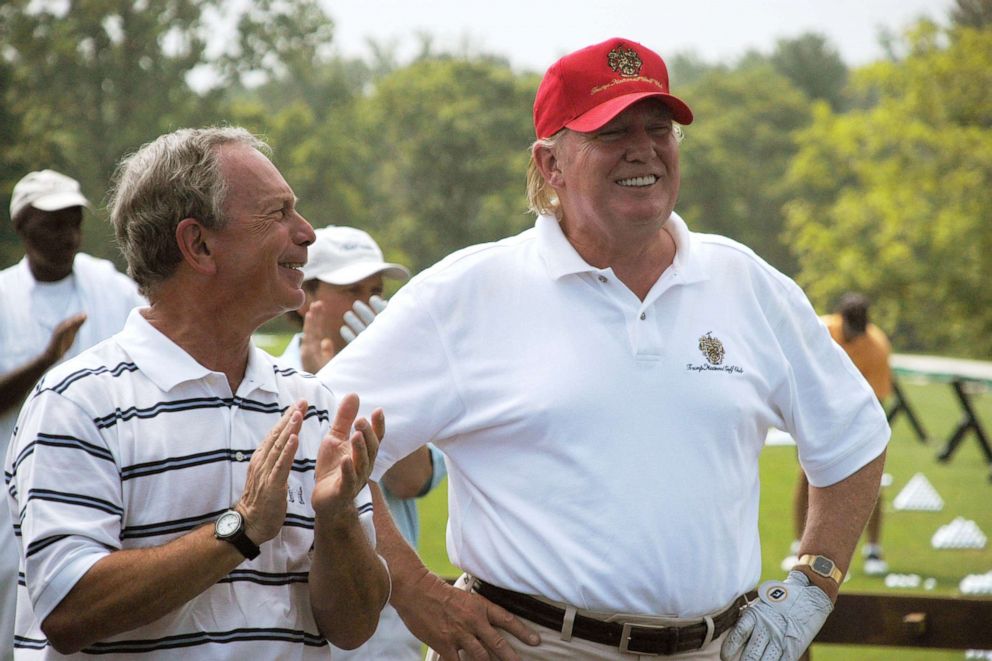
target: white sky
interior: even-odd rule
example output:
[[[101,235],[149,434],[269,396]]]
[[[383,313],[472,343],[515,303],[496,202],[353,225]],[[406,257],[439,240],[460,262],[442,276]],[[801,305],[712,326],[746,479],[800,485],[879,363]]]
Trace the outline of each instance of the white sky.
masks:
[[[430,33],[439,48],[460,52],[467,43],[470,53],[492,53],[507,57],[515,69],[542,72],[562,54],[618,35],[643,43],[666,57],[690,51],[708,62],[731,62],[751,48],[770,53],[776,40],[815,31],[826,35],[848,65],[857,66],[882,57],[878,36],[883,29],[898,33],[922,15],[945,25],[954,0],[686,0],[680,3],[669,0],[571,0],[320,0],[336,25],[335,46],[345,55],[368,57],[367,39],[396,44],[401,59],[412,54],[418,44],[417,32]]]

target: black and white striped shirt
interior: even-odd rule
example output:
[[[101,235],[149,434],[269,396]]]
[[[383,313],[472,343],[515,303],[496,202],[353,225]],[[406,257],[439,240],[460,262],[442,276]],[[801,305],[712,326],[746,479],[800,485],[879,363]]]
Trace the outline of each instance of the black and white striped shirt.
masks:
[[[48,645],[39,625],[90,567],[112,550],[159,546],[211,521],[240,498],[252,452],[290,404],[303,398],[309,403],[289,480],[287,516],[280,534],[263,545],[260,557],[243,563],[213,587],[157,621],[87,648],[83,653],[109,658],[171,659],[181,652],[211,659],[326,659],[330,652],[312,617],[307,583],[312,554],[314,514],[310,501],[318,446],[335,411],[335,397],[314,378],[280,366],[267,353],[252,347],[244,379],[233,395],[224,374],[209,371],[152,326],[135,309],[120,333],[47,373],[25,405],[4,467],[9,499],[21,553],[15,647],[17,659],[64,658]],[[374,543],[370,494],[366,486],[356,502],[366,535]]]

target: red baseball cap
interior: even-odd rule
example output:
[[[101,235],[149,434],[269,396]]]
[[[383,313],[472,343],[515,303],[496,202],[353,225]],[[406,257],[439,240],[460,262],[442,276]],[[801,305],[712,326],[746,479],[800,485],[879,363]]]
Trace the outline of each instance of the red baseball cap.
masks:
[[[657,98],[669,108],[675,121],[687,126],[694,118],[690,109],[683,101],[669,93],[669,79],[666,65],[659,55],[641,44],[626,39],[614,38],[576,51],[561,58],[548,69],[539,87],[534,104],[534,119],[535,131],[538,138],[548,138],[565,127],[580,132],[589,132],[599,129],[632,104],[644,98]]]

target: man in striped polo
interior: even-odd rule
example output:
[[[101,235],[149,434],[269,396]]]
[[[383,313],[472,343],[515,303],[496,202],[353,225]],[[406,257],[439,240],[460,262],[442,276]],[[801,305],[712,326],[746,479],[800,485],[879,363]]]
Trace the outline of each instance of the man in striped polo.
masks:
[[[106,658],[170,659],[180,652],[211,659],[327,659],[328,643],[353,648],[371,636],[389,592],[388,570],[375,552],[368,478],[385,422],[380,410],[357,420],[358,397],[336,398],[313,378],[279,366],[250,343],[251,333],[264,322],[303,303],[302,272],[314,231],[296,209],[293,191],[267,157],[267,146],[242,128],[180,130],[161,137],[122,161],[110,199],[111,219],[132,275],[151,305],[132,311],[122,332],[50,371],[32,393],[20,414],[6,462],[8,500],[20,544],[21,576],[14,647],[17,660],[100,655]]]

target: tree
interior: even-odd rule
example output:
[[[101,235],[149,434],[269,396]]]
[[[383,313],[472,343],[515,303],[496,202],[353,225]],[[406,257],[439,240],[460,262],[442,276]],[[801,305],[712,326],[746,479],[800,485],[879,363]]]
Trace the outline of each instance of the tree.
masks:
[[[733,71],[715,69],[679,93],[693,109],[696,121],[686,129],[687,136],[681,150],[683,180],[678,210],[694,229],[719,233],[736,239],[751,247],[772,264],[788,274],[797,269],[784,232],[782,206],[788,199],[783,177],[795,152],[794,132],[811,121],[810,103],[803,93],[766,64],[762,66],[749,65]]]
[[[835,110],[843,109],[845,105],[844,89],[847,83],[848,69],[841,58],[839,53],[824,35],[813,33],[807,33],[795,38],[778,40],[769,61],[777,72],[789,79],[794,86],[804,91],[811,100],[824,100]]]
[[[0,6],[3,54],[11,81],[3,88],[3,104],[18,127],[19,138],[0,166],[36,169],[53,166],[80,180],[87,197],[99,204],[116,163],[125,154],[161,133],[188,123],[191,117],[209,116],[218,96],[202,97],[192,92],[186,80],[192,70],[205,62],[206,29],[201,13],[215,0],[163,0],[159,2],[133,2],[126,0],[63,3],[21,0],[10,0]],[[88,248],[99,254],[111,254],[107,230],[96,223],[86,223],[88,237],[101,239]],[[0,181],[17,180],[24,172],[0,171]]]
[[[900,61],[875,63],[857,72],[854,85],[865,98],[877,100],[872,107],[838,116],[821,105],[810,128],[800,135],[800,151],[789,174],[797,197],[786,210],[802,269],[798,277],[815,303],[825,308],[845,289],[857,288],[874,297],[874,316],[891,334],[899,349],[983,357],[992,354],[992,259],[992,200],[987,192],[992,189],[992,31],[959,28],[946,32],[924,21],[907,38],[909,55]]]
[[[469,59],[433,54],[398,70],[379,81],[358,112],[363,119],[367,158],[372,165],[368,226],[385,245],[402,247],[409,264],[419,270],[450,252],[470,244],[500,238],[529,226],[534,221],[526,212],[525,175],[533,134],[530,111],[538,79],[514,74],[504,61],[478,56]]]
[[[992,0],[956,0],[950,15],[952,21],[956,26],[980,29],[986,28],[992,25]]]

